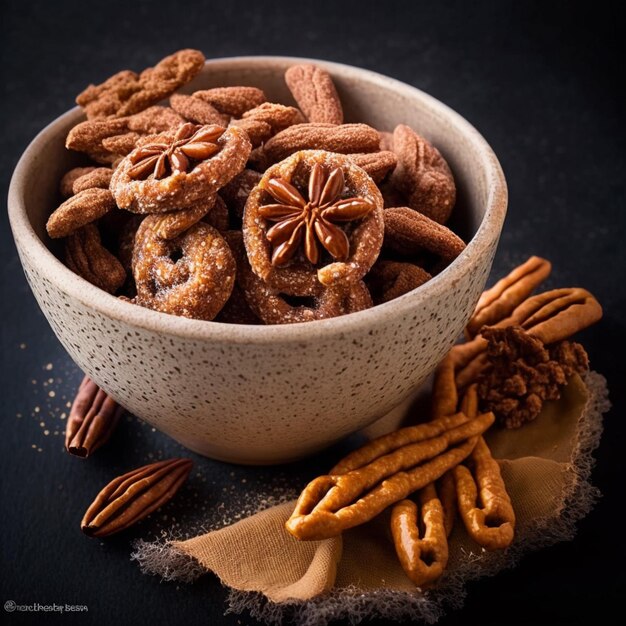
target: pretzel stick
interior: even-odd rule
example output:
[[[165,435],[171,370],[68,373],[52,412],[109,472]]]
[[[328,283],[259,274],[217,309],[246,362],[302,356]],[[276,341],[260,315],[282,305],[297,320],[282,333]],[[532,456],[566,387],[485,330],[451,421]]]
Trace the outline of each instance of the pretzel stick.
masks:
[[[473,338],[483,326],[494,324],[510,315],[515,308],[520,304],[531,294],[533,290],[547,278],[551,271],[551,262],[536,256],[532,256],[524,263],[518,266],[505,277],[500,280],[491,288],[483,292],[477,304],[473,315],[466,327],[466,337]]]
[[[360,448],[349,454],[341,460],[329,471],[329,475],[340,475],[359,468],[382,456],[390,453],[404,446],[438,436],[450,429],[460,425],[467,421],[466,417],[459,413],[454,415],[448,414],[441,418],[413,426],[403,428],[372,440]]]
[[[464,464],[454,468],[454,472],[458,497],[458,507],[468,533],[478,544],[488,550],[502,549],[508,547],[513,540],[515,524],[515,514],[501,474],[498,462],[492,457],[490,449],[481,436],[468,461],[474,467],[472,472]]]
[[[456,483],[454,477],[453,470],[448,470],[437,483],[436,487],[443,510],[444,514],[444,525],[446,533],[446,537],[449,537],[453,529],[455,521],[457,508],[457,502]]]
[[[438,478],[468,456],[476,443],[476,437],[493,424],[495,417],[490,413],[486,413],[447,431],[437,437],[405,446],[347,474],[322,476],[310,482],[300,495],[293,514],[286,523],[287,530],[298,539],[317,540],[336,536],[346,529],[369,521],[387,507]],[[458,447],[450,447],[462,442]]]
[[[447,564],[449,551],[446,531],[444,510],[433,483],[430,483],[419,492],[419,509],[414,501],[406,499],[394,505],[391,515],[391,529],[395,547],[401,566],[411,581],[420,587],[434,583],[442,574]],[[417,514],[421,514],[425,534],[420,538]]]

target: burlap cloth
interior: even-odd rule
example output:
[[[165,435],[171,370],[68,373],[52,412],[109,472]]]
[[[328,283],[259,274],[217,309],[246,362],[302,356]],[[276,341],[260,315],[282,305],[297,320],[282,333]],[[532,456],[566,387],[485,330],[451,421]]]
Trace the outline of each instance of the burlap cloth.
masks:
[[[139,542],[133,555],[145,572],[157,573],[166,578],[189,581],[208,571],[214,572],[231,591],[229,598],[230,611],[239,612],[246,609],[257,619],[272,623],[291,621],[309,626],[328,623],[331,619],[346,618],[355,623],[366,617],[436,621],[448,606],[457,606],[463,602],[465,582],[514,565],[523,552],[572,538],[575,522],[588,513],[599,493],[588,481],[593,460],[591,454],[598,444],[602,426],[602,415],[609,407],[605,379],[596,373],[589,373],[584,380],[573,378],[558,402],[548,403],[535,422],[513,431],[493,428],[487,438],[494,456],[500,460],[502,472],[517,515],[516,537],[512,546],[504,552],[487,553],[470,540],[458,518],[450,542],[450,558],[447,571],[434,589],[423,591],[415,587],[405,575],[397,560],[388,527],[388,515],[383,514],[368,524],[345,532],[342,537],[316,542],[298,542],[285,531],[284,525],[295,504],[290,502],[265,510],[227,527],[186,540],[160,544]],[[374,426],[375,435],[398,426],[403,410],[398,410]]]

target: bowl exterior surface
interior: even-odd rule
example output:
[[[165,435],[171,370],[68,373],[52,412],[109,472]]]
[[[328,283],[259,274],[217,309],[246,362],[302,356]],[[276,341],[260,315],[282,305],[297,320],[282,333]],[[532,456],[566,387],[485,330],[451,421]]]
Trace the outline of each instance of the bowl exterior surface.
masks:
[[[289,461],[311,453],[375,421],[407,397],[430,374],[461,332],[486,282],[497,244],[506,206],[506,188],[496,158],[478,134],[456,114],[417,90],[362,70],[327,63],[342,92],[353,94],[348,104],[352,116],[386,129],[403,120],[433,140],[450,162],[461,190],[460,198],[470,216],[468,228],[479,231],[461,257],[428,285],[391,303],[339,319],[297,325],[291,328],[243,327],[185,320],[120,302],[70,273],[41,243],[45,221],[55,202],[54,188],[69,162],[62,146],[67,129],[79,119],[78,111],[68,113],[43,131],[24,154],[12,182],[9,205],[17,247],[30,286],[51,327],[77,365],[127,409],[196,452],[225,461],[244,463],[273,463]],[[198,84],[261,84],[268,93],[287,100],[279,79],[290,59],[268,59],[247,77],[251,62],[242,58],[209,63]],[[29,184],[36,171],[40,185]],[[487,218],[494,222],[478,229]]]

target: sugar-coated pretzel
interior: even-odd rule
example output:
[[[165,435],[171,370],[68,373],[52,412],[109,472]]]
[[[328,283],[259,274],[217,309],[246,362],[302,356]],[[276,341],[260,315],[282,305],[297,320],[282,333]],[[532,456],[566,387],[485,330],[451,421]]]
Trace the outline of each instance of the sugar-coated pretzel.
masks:
[[[447,564],[449,554],[444,511],[434,484],[430,483],[418,493],[418,504],[409,499],[402,500],[394,505],[391,512],[391,530],[394,544],[401,566],[411,581],[418,587],[431,585],[441,577]],[[420,534],[418,518],[420,518],[424,529],[423,537]]]
[[[531,256],[526,262],[518,266],[506,276],[498,281],[494,286],[483,292],[477,304],[474,312],[466,327],[466,336],[472,339],[479,331],[482,326],[494,324],[509,316],[517,306],[521,304],[532,292],[540,284],[548,277],[551,271],[551,262],[536,256]]]
[[[297,303],[264,282],[253,272],[249,264],[240,233],[236,231],[229,231],[225,236],[237,259],[237,281],[248,305],[255,315],[266,324],[280,324],[297,323],[331,318],[366,309],[373,305],[368,289],[362,281],[327,288],[318,283],[316,292],[306,298],[303,302]]]
[[[120,162],[113,175],[110,187],[119,207],[138,213],[159,213],[193,207],[199,202],[204,203],[244,168],[251,149],[249,140],[245,132],[235,127],[224,128],[219,126],[198,126],[188,123],[175,130],[149,137],[141,141],[139,146]]]
[[[137,289],[136,304],[159,311],[195,319],[212,320],[221,309],[230,296],[235,282],[236,264],[229,247],[217,230],[207,224],[197,222],[181,236],[169,241],[158,236],[153,227],[159,216],[147,216],[136,233],[133,260],[133,273]],[[182,255],[180,259],[173,261],[171,256],[179,250]]]
[[[250,264],[254,272],[271,287],[285,294],[297,296],[313,295],[318,292],[320,283],[326,286],[357,282],[370,270],[378,255],[383,241],[383,202],[379,190],[370,177],[346,156],[322,151],[304,150],[269,168],[249,195],[244,212],[244,240]],[[331,226],[334,233],[343,237],[342,250],[336,253],[334,247],[325,245],[326,250],[331,249],[335,258],[317,248],[316,257],[306,252],[318,246],[315,241],[310,242],[308,222],[292,231],[284,231],[290,235],[286,241],[275,227],[277,224],[262,216],[268,214],[267,207],[276,207],[276,200],[267,190],[273,188],[274,180],[284,181],[307,198],[295,198],[296,203],[306,202],[302,209],[304,215],[311,204],[312,177],[316,166],[328,174],[340,169],[343,177],[343,185],[335,190],[347,202],[355,197],[371,204],[371,210],[363,217],[355,221],[345,221],[344,216],[336,217],[345,227],[325,223],[315,230],[319,238]],[[292,240],[296,243],[295,252],[287,263],[277,262],[278,254],[284,245],[290,244]],[[320,201],[323,205],[325,186]],[[283,224],[292,219],[289,214]]]
[[[477,437],[489,427],[495,419],[492,413],[487,413],[447,431],[437,437],[402,447],[389,454],[377,458],[366,465],[345,474],[322,476],[310,482],[299,497],[294,512],[286,523],[287,531],[300,540],[316,540],[336,536],[344,530],[369,521],[387,507],[437,479],[468,456],[476,443]]]

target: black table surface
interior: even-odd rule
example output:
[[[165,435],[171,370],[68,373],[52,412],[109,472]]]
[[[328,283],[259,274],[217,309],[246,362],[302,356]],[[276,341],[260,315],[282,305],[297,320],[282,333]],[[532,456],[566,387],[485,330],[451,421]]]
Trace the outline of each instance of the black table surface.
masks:
[[[462,114],[482,132],[501,160],[510,188],[509,211],[492,275],[501,275],[533,253],[553,260],[552,286],[581,285],[594,291],[606,310],[602,322],[581,335],[593,368],[607,377],[614,406],[607,418],[592,480],[604,494],[591,514],[579,524],[576,539],[527,556],[516,568],[469,585],[464,607],[447,615],[440,623],[586,623],[606,615],[624,592],[624,532],[617,501],[623,496],[624,392],[622,356],[624,345],[626,186],[623,73],[625,35],[618,2],[357,2],[202,2],[197,3],[4,1],[0,26],[3,144],[0,154],[2,185],[6,188],[16,162],[28,142],[46,124],[73,105],[73,97],[89,82],[98,82],[122,68],[142,69],[174,50],[185,47],[201,48],[208,58],[254,54],[273,54],[322,58],[364,67],[396,78],[427,91]],[[148,461],[155,454],[181,454],[181,447],[134,419],[125,421],[109,446],[84,463],[62,452],[63,414],[81,375],[54,336],[26,285],[4,211],[1,218],[2,292],[1,302],[3,431],[0,437],[2,498],[0,598],[2,602],[87,605],[89,612],[66,618],[74,623],[256,624],[250,616],[224,615],[226,591],[211,574],[190,585],[162,582],[156,577],[143,575],[129,557],[132,539],[152,536],[231,502],[252,486],[315,473],[311,463],[263,470],[230,466],[195,456],[197,470],[179,497],[136,529],[105,542],[85,538],[77,528],[81,515],[99,488],[118,473]],[[54,618],[48,614],[2,613],[3,623],[43,622]]]

